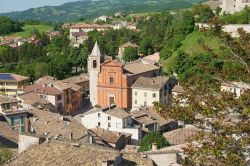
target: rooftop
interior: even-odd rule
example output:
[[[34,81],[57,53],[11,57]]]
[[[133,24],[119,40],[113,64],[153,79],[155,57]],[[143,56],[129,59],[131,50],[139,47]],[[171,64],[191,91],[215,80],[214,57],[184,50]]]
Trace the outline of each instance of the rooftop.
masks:
[[[183,87],[179,85],[175,85],[171,91],[173,92],[184,93],[184,88]]]
[[[8,81],[9,83],[9,81],[13,82],[14,81],[19,82],[27,80],[29,80],[29,77],[24,76],[10,73],[0,73],[0,81]]]
[[[34,116],[30,118],[30,120],[31,124],[37,134],[43,136],[47,134],[47,136],[52,137],[58,137],[58,139],[66,140],[70,140],[69,139],[71,132],[73,135],[73,139],[78,141],[79,140],[85,135],[86,135],[86,128],[83,126],[77,121],[71,117],[64,117],[58,114],[42,110],[32,109],[34,110],[29,110],[28,112]]]
[[[44,76],[35,81],[35,83],[46,84],[46,83],[50,83],[56,80],[56,78],[51,76]]]
[[[161,53],[157,52],[151,55],[146,56],[142,59],[144,60],[148,60],[146,61],[153,63],[158,63],[160,59],[160,54]]]
[[[62,80],[62,82],[67,82],[75,84],[80,84],[80,83],[89,81],[88,77],[85,75],[82,74],[78,76],[75,76]]]
[[[207,5],[213,10],[215,10],[218,6],[219,8],[222,3],[220,0],[215,1],[217,0],[210,0],[203,3],[203,4]]]
[[[250,84],[248,84],[244,82],[238,82],[235,81],[231,82],[224,82],[223,81],[222,86],[233,87],[235,87],[245,89],[250,89]]]
[[[190,139],[194,137],[194,136],[198,134],[199,130],[199,129],[193,126],[189,126],[191,127],[186,127],[177,129],[169,132],[165,132],[163,135],[167,140],[170,144],[175,145],[183,144],[188,142],[189,140]]]
[[[126,63],[124,66],[125,71],[126,71],[130,74],[138,74],[148,72],[154,70],[159,70],[159,67],[158,67],[154,65],[149,63],[142,60],[136,60],[138,61],[129,62],[131,63]]]
[[[12,97],[9,97],[0,95],[0,104],[13,103],[17,103],[18,101],[18,100]]]
[[[119,47],[125,48],[130,47],[139,47],[137,45],[130,42],[128,42],[124,44]]]
[[[146,108],[140,109],[136,111],[134,111],[131,113],[133,118],[139,122],[139,123],[147,125],[150,124],[155,123],[157,122],[160,126],[164,125],[170,121],[172,121],[172,119],[167,119],[167,120],[162,117],[155,111],[153,107],[149,107],[151,108]]]
[[[20,90],[26,92],[32,92],[41,94],[54,95],[54,96],[60,94],[64,93],[60,90],[59,90],[52,85],[43,84],[37,83],[34,84],[22,87]]]
[[[70,144],[59,142],[46,142],[40,145],[34,145],[28,150],[18,156],[7,164],[9,166],[15,166],[24,165],[28,166],[35,165],[48,165],[52,166],[63,165],[73,165],[94,166],[101,166],[103,161],[110,161],[114,160],[119,156],[119,152],[114,150],[109,150],[105,148],[95,146],[85,145],[82,147],[76,147]],[[138,154],[123,154],[123,159],[121,165],[127,166],[131,165],[150,166],[154,165],[150,159],[144,159]]]
[[[107,29],[111,27],[109,25],[105,25],[93,24],[79,23],[77,23],[69,27],[72,29],[87,28],[89,28],[98,29],[96,28]]]
[[[158,76],[156,77],[151,77],[153,78],[147,77],[139,77],[136,81],[132,86],[132,88],[151,89],[149,90],[161,90],[161,89],[166,83],[170,78],[168,77]]]
[[[42,107],[46,105],[46,109],[47,108],[52,111],[56,109],[55,108],[50,102],[39,95],[39,94],[31,92],[32,93],[26,93],[20,94],[19,93],[18,98],[22,100],[22,104],[23,103],[33,106]]]
[[[130,114],[129,114],[124,110],[117,108],[112,108],[114,109],[110,109],[106,111],[104,111],[104,112],[112,116],[123,119],[124,118],[126,118],[130,116]]]
[[[129,134],[116,132],[112,131],[108,131],[100,128],[96,128],[94,129],[89,129],[91,130],[89,131],[94,133],[100,138],[104,141],[108,143],[112,143],[116,144],[117,142],[121,137],[122,136],[129,136]]]
[[[97,40],[94,46],[90,55],[91,56],[95,56],[99,57],[103,56],[103,55],[97,42]]]

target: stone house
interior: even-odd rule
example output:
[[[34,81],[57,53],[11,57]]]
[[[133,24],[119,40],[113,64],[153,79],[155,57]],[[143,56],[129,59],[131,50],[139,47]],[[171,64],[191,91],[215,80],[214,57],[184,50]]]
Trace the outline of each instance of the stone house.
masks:
[[[87,75],[82,74],[78,76],[74,76],[63,80],[60,80],[65,83],[75,84],[81,87],[81,103],[83,103],[88,97],[89,99],[89,79]]]
[[[123,149],[127,144],[130,144],[131,140],[131,135],[129,134],[118,132],[110,131],[99,128],[94,128],[96,129],[90,129],[87,131],[90,136],[90,143],[95,144],[101,145],[104,146],[113,148],[119,150]]]
[[[4,95],[11,96],[15,95],[17,93],[17,89],[25,85],[28,85],[30,81],[30,78],[25,76],[18,75],[10,73],[0,73],[0,95]]]
[[[131,144],[137,144],[142,138],[141,132],[141,128],[139,124],[135,124],[130,114],[129,114],[125,111],[118,108],[114,108],[110,107],[112,108],[98,109],[94,109],[83,114],[81,118],[82,124],[88,129],[100,128],[106,130],[111,131],[124,133],[131,134]]]
[[[14,109],[10,110],[7,110],[3,112],[0,113],[1,114],[5,117],[8,123],[12,129],[13,130],[19,133],[24,133],[29,131],[29,124],[27,118],[28,120],[28,112],[24,110],[18,109]]]
[[[220,7],[222,8],[222,12],[224,12],[232,14],[236,12],[238,12],[242,10],[247,6],[250,6],[250,1],[248,0],[221,0],[222,2],[222,3]]]
[[[153,78],[147,77],[139,77],[136,81],[132,86],[132,110],[138,109],[142,107],[152,107],[155,101],[163,104],[168,104],[169,102],[171,89],[178,83],[175,79],[168,77],[160,76],[156,76],[158,77],[151,77]]]
[[[178,128],[178,122],[172,119],[166,119],[160,116],[153,107],[149,107],[145,108],[142,108],[135,111],[131,112],[132,118],[140,124],[142,125],[143,136],[144,134],[145,136],[148,132],[155,131],[159,131],[163,133],[164,132],[174,130]]]
[[[250,90],[250,84],[249,84],[242,82],[223,82],[221,85],[221,91],[223,91],[228,92],[233,94],[238,98],[245,92],[243,91]]]
[[[137,45],[130,42],[128,42],[124,44],[120,46],[119,45],[118,58],[120,60],[122,60],[125,49],[129,47],[135,48],[139,48],[138,47]]]

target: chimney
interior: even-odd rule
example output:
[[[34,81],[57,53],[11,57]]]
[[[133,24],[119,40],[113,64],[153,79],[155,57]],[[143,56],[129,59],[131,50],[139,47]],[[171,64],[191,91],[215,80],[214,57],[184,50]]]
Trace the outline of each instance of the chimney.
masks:
[[[89,143],[92,144],[93,142],[93,137],[91,136],[89,136]]]
[[[152,151],[154,151],[158,150],[157,144],[156,143],[152,143]]]
[[[71,140],[73,140],[73,133],[70,133],[69,138]]]

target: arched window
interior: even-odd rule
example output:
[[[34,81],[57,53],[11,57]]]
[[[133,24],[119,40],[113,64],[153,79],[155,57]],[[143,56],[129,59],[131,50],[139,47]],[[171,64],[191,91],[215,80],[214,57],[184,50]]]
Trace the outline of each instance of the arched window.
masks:
[[[93,68],[96,68],[97,66],[97,61],[95,59],[93,62]]]

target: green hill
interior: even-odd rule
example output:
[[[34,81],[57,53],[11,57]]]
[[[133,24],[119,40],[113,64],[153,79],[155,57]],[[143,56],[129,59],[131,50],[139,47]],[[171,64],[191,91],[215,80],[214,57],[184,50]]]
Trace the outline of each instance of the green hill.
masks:
[[[81,1],[66,3],[60,6],[48,6],[37,8],[33,8],[25,11],[17,12],[4,13],[0,14],[0,15],[12,17],[13,19],[20,20],[27,20],[27,19],[58,22],[67,22],[77,20],[80,18],[91,19],[97,17],[101,15],[111,15],[117,12],[121,11],[127,14],[138,13],[151,12],[155,12],[165,10],[174,10],[191,7],[193,3],[203,2],[205,0],[98,0],[100,1],[84,0],[86,1]]]
[[[210,34],[206,35],[198,31],[195,31],[190,34],[182,41],[182,45],[166,60],[162,62],[163,64],[163,69],[165,73],[170,73],[174,72],[178,74],[179,79],[183,81],[189,81],[193,83],[199,79],[205,80],[209,82],[215,79],[234,80],[242,80],[249,81],[249,79],[245,77],[246,74],[245,67],[236,60],[231,60],[232,56],[229,50],[228,50],[217,36]]]
[[[43,33],[51,29],[53,29],[53,27],[52,26],[44,25],[26,25],[22,27],[23,31],[10,34],[13,36],[16,36],[26,38],[31,37],[34,30],[36,30],[40,33]]]

